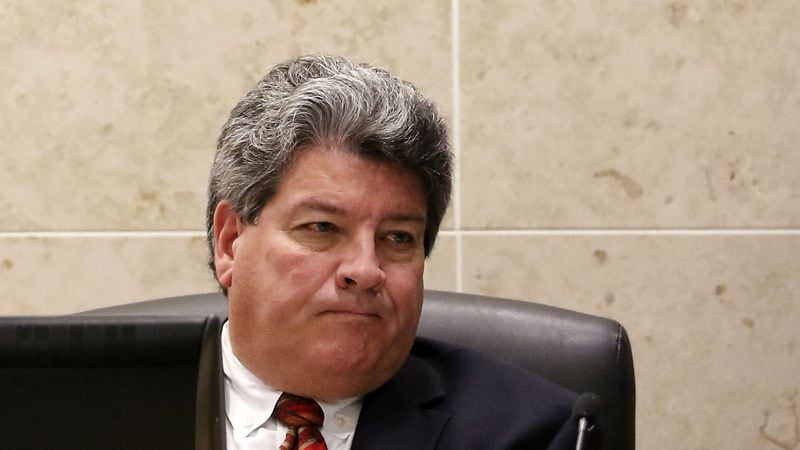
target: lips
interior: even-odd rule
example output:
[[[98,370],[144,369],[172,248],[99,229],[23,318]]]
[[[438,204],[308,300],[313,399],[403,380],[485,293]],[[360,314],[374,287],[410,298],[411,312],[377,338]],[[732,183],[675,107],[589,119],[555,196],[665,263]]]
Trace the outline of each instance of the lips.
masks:
[[[383,317],[385,308],[381,299],[373,297],[372,298],[339,296],[339,298],[319,300],[315,302],[317,310],[321,315],[328,314],[335,314],[359,316],[374,317]]]
[[[349,315],[369,317],[380,317],[380,315],[376,313],[371,311],[351,310],[330,310],[322,312],[325,314],[336,314]]]

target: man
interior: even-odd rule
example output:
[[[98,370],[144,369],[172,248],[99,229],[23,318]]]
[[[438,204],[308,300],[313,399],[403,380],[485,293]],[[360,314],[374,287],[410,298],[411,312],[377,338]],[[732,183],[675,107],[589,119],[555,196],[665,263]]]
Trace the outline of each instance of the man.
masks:
[[[228,449],[282,448],[377,449],[574,449],[576,432],[570,412],[574,394],[535,376],[468,351],[415,337],[422,305],[424,261],[431,251],[450,196],[452,164],[444,124],[434,105],[411,85],[382,70],[336,57],[313,55],[279,64],[238,103],[222,131],[210,178],[207,224],[212,269],[228,299],[228,318],[222,333]],[[286,403],[296,408],[285,414]]]

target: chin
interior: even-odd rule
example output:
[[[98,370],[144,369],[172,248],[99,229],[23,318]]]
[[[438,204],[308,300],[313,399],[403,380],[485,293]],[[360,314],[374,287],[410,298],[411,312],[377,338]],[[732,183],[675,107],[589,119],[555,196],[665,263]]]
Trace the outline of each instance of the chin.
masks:
[[[318,360],[318,364],[324,365],[324,370],[334,376],[343,378],[350,377],[356,377],[360,378],[381,372],[388,362],[379,353],[375,352],[356,353],[352,351],[349,352],[343,348],[320,353]]]
[[[325,382],[316,386],[322,391],[318,398],[343,398],[361,396],[376,389],[388,381],[399,369],[405,360],[408,352],[404,353],[402,357],[398,357],[390,353],[397,351],[393,349],[375,353],[371,352],[365,355],[357,356],[352,353],[344,352],[338,355],[330,353],[325,354],[324,363],[322,359],[317,361],[322,363]]]
[[[394,374],[396,370],[381,370],[377,369],[366,373],[360,372],[347,371],[340,367],[332,371],[320,366],[319,371],[307,370],[288,379],[283,383],[277,383],[273,387],[279,390],[291,392],[299,395],[324,401],[333,401],[348,398],[362,396],[378,388],[388,381]]]
[[[343,377],[330,377],[323,383],[315,385],[310,388],[317,392],[309,396],[325,401],[332,401],[347,398],[363,396],[375,390],[384,384],[393,376],[394,372],[389,372],[382,374],[376,373],[360,376],[351,374]]]

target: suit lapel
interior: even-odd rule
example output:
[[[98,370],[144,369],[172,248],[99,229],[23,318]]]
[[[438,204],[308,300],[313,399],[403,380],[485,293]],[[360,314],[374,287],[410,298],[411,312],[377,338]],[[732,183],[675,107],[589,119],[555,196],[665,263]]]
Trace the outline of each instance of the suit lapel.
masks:
[[[399,449],[431,450],[435,448],[442,431],[449,419],[450,415],[433,407],[445,394],[438,374],[423,360],[411,355],[398,374],[382,387],[366,396],[360,415],[353,443],[352,450],[366,450],[377,449],[384,450]]]

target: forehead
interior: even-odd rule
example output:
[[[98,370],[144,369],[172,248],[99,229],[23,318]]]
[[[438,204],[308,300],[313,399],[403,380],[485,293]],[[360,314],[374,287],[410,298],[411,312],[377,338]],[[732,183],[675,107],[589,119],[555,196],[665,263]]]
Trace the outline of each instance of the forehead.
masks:
[[[426,207],[423,184],[419,176],[409,169],[393,162],[364,157],[352,150],[327,146],[310,146],[300,150],[286,170],[277,187],[276,193],[269,203],[295,203],[305,201],[310,196],[321,200],[340,201],[353,200],[362,203],[378,204],[382,206],[425,211]]]

